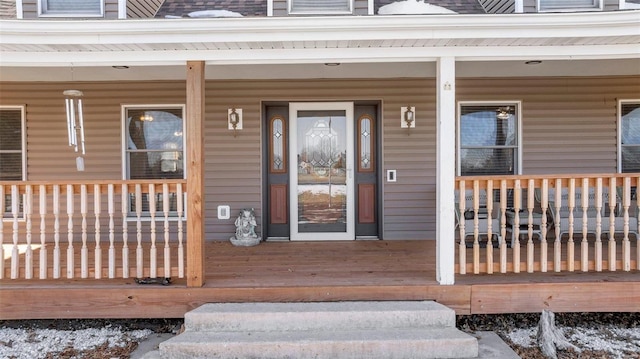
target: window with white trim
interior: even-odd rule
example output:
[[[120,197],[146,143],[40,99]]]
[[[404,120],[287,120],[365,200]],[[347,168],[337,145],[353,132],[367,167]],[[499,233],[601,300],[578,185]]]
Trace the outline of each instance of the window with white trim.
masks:
[[[640,172],[640,100],[625,100],[619,102],[619,146],[620,150],[619,163],[620,172],[626,173],[635,172]]]
[[[39,0],[39,15],[42,16],[78,17],[101,17],[104,13],[104,0]]]
[[[317,14],[340,13],[348,14],[352,13],[353,5],[353,0],[289,0],[289,13],[296,14]]]
[[[597,9],[601,9],[601,0],[538,0],[537,7],[539,11],[557,11],[578,10]]]
[[[458,174],[464,176],[476,175],[519,174],[520,142],[520,102],[471,102],[459,103],[458,110],[458,146],[457,150]]]
[[[129,179],[184,179],[185,174],[184,147],[184,105],[131,105],[123,107],[124,178]],[[157,193],[155,200],[156,213],[161,214],[163,209],[163,198],[162,193]],[[177,209],[177,196],[173,192],[170,196],[170,210],[174,216]],[[147,195],[143,195],[142,204],[142,212],[148,214],[150,201]],[[134,215],[136,210],[135,194],[131,194],[130,211]]]
[[[0,181],[17,181],[26,180],[26,158],[25,147],[26,142],[25,125],[25,110],[24,106],[0,106]],[[12,194],[4,192],[4,218],[13,218],[12,209]],[[23,198],[18,198],[19,216],[22,219]]]

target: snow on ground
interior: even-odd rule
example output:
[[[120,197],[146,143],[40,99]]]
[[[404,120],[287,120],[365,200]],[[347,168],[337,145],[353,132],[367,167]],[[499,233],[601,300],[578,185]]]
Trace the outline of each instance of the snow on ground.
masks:
[[[124,347],[129,342],[142,340],[154,333],[150,329],[126,331],[116,327],[94,328],[74,330],[36,329],[7,328],[3,326],[0,330],[0,358],[30,359],[43,358],[48,354],[54,355],[70,348],[80,351],[92,350],[107,343],[109,347]]]
[[[613,326],[606,326],[596,329],[592,328],[570,327],[558,327],[563,333],[569,342],[584,350],[605,351],[611,353],[611,358],[618,359],[629,358],[629,355],[640,353],[640,328],[617,328]],[[537,332],[537,327],[532,328],[516,329],[505,335],[515,344],[525,348],[529,348],[537,346],[536,338]]]

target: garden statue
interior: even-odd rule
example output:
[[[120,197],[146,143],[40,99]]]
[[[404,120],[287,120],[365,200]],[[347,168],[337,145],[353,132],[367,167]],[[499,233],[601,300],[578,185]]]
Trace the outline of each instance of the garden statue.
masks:
[[[231,243],[237,246],[253,246],[258,244],[262,239],[255,233],[256,222],[254,208],[250,209],[241,209],[239,215],[235,222],[236,229],[235,236],[230,238]]]

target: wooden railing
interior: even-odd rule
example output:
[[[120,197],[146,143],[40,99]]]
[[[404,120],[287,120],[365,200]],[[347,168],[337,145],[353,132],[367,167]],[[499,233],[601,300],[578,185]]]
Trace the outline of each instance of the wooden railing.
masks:
[[[640,180],[640,173],[628,174],[530,176],[460,177],[456,178],[456,201],[458,273],[498,273],[581,271],[623,271],[640,270],[639,215],[640,197],[636,191]]]
[[[185,267],[184,248],[186,236],[184,232],[186,185],[185,180],[133,180],[125,181],[41,182],[0,182],[0,219],[0,279],[118,278],[169,277],[184,277]]]

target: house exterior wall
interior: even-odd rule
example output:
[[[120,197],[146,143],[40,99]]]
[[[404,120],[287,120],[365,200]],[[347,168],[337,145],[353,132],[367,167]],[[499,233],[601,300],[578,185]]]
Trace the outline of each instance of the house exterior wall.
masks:
[[[258,218],[262,217],[262,145],[264,128],[261,111],[263,101],[331,101],[376,100],[382,103],[382,173],[388,169],[397,169],[397,183],[388,183],[380,178],[383,194],[383,239],[435,239],[436,108],[435,79],[406,79],[360,80],[206,81],[205,157],[206,235],[208,240],[228,240],[234,229],[233,220],[237,210],[247,207],[256,209]],[[0,87],[0,105],[26,105],[28,180],[122,179],[121,104],[179,104],[185,102],[185,83],[180,81],[165,82],[41,83],[2,83]],[[628,77],[571,78],[527,78],[457,79],[457,101],[522,101],[522,119],[523,174],[542,174],[615,172],[617,167],[617,99],[640,99],[640,76]],[[62,91],[72,88],[84,91],[85,128],[87,152],[84,172],[77,172],[75,166],[76,153],[68,146]],[[243,108],[243,128],[235,138],[226,123],[227,108]],[[400,106],[416,106],[416,129],[400,129]],[[231,205],[232,220],[217,220],[216,215],[217,205]]]
[[[537,0],[523,0],[523,7],[524,13],[533,13],[537,12]],[[619,0],[603,0],[603,11],[610,11],[619,10]]]
[[[23,0],[23,19],[38,19],[38,0]],[[104,7],[104,19],[118,19],[118,0],[105,0]],[[75,17],[72,19],[76,19]]]
[[[288,0],[273,0],[273,16],[289,16],[288,11]],[[353,15],[368,15],[368,0],[353,0]]]

